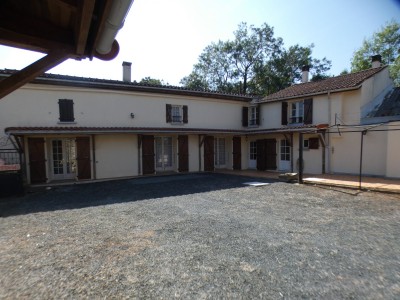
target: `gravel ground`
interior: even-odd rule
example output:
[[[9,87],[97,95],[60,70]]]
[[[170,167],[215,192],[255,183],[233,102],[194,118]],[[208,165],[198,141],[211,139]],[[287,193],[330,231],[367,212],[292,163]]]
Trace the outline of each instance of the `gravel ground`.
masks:
[[[265,180],[220,174],[192,174],[147,178],[59,187],[48,190],[38,190],[23,197],[5,199],[0,202],[0,299],[33,298],[122,298],[249,299],[400,299],[400,196],[383,194],[329,189],[269,181],[268,185],[256,187],[244,185],[244,182]]]

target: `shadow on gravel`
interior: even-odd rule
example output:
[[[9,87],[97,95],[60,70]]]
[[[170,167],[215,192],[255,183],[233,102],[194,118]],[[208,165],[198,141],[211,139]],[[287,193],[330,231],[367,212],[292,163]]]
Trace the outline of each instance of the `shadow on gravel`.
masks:
[[[191,194],[201,193],[219,190],[246,187],[243,183],[252,181],[270,183],[280,181],[223,174],[205,173],[203,174],[196,174],[174,175],[154,177],[150,177],[113,181],[64,186],[51,187],[51,189],[42,188],[38,188],[22,197],[13,197],[0,199],[0,217],[4,217],[42,212],[59,210],[74,209],[144,200],[187,195],[189,198]]]

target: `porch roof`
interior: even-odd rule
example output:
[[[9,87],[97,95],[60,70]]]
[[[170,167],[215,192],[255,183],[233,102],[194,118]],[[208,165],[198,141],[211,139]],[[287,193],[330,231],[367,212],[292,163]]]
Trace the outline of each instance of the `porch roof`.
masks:
[[[305,125],[301,126],[288,126],[277,128],[263,129],[253,128],[240,130],[226,129],[193,128],[179,127],[170,128],[154,127],[80,127],[76,126],[50,127],[9,127],[5,129],[5,133],[18,136],[19,135],[59,134],[94,134],[127,133],[145,134],[156,133],[167,133],[190,134],[221,134],[244,135],[252,135],[274,133],[306,132],[312,132],[317,129],[315,125]]]

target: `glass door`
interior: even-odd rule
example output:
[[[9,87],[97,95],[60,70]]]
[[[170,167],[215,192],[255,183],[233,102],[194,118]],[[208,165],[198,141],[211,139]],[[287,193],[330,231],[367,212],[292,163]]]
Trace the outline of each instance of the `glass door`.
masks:
[[[173,170],[173,150],[172,137],[156,137],[155,140],[155,151],[156,163],[155,165],[156,171],[162,171]]]
[[[291,157],[291,152],[289,140],[283,139],[281,140],[280,141],[280,153],[279,170],[284,171],[289,171],[291,168],[291,163],[290,165]]]
[[[55,139],[51,141],[51,149],[52,161],[51,159],[52,175],[53,179],[57,180],[72,179],[76,177],[76,154],[75,139]]]

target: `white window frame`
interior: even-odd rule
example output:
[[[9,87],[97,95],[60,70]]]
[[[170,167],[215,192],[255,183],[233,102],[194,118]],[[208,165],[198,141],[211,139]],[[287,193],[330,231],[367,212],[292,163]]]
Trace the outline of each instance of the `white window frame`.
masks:
[[[298,101],[296,102],[290,102],[289,105],[290,105],[289,110],[289,124],[303,124],[304,122],[304,101]]]
[[[309,139],[303,139],[303,149],[308,150],[309,148]]]
[[[181,105],[171,105],[171,118],[172,122],[170,123],[177,124],[182,124],[183,122],[183,106]]]
[[[224,138],[220,138],[216,137],[218,138],[214,138],[214,166],[217,168],[222,168],[226,166],[227,159],[226,150],[226,139]]]
[[[248,125],[251,126],[257,126],[257,106],[250,106],[249,113],[249,121]]]

